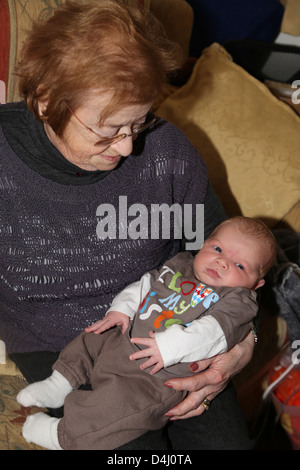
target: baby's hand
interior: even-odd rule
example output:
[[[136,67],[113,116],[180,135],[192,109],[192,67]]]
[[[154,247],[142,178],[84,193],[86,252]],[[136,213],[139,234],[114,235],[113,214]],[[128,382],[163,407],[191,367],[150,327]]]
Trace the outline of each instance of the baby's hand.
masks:
[[[122,327],[122,333],[124,334],[129,324],[130,320],[128,316],[120,312],[116,311],[110,311],[104,318],[98,321],[92,325],[86,328],[85,329],[86,332],[94,332],[95,334],[99,334],[109,329],[114,326],[119,325],[123,326]]]
[[[141,364],[140,368],[143,370],[154,365],[150,372],[151,374],[155,374],[164,367],[163,360],[155,339],[155,335],[151,330],[149,333],[150,338],[132,338],[131,341],[132,343],[141,344],[149,347],[134,353],[129,356],[130,360],[135,360],[145,357],[149,358],[145,362]]]

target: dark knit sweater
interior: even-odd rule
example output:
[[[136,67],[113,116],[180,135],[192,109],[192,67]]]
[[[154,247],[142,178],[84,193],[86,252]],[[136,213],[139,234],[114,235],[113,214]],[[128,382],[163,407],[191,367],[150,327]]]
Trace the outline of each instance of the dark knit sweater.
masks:
[[[98,239],[96,210],[100,204],[110,204],[115,208],[118,222],[119,196],[127,196],[128,207],[135,203],[143,204],[151,214],[151,204],[166,204],[170,207],[175,203],[196,205],[204,202],[207,186],[207,175],[206,168],[201,158],[182,133],[172,125],[160,120],[154,128],[135,141],[133,155],[125,158],[120,166],[111,172],[92,172],[93,182],[89,179],[83,184],[66,180],[59,184],[59,177],[47,178],[48,172],[29,164],[25,147],[22,159],[22,141],[12,147],[9,143],[8,131],[4,134],[0,126],[0,186],[1,202],[0,225],[0,337],[5,341],[8,352],[59,351],[88,325],[103,317],[114,296],[128,284],[140,278],[145,272],[158,267],[181,249],[180,240],[169,239],[118,239]],[[40,124],[36,123],[24,106],[18,106],[14,119],[27,122],[29,135],[39,150],[43,141]],[[46,146],[44,156],[54,169],[56,158],[60,159],[58,174],[64,157],[51,145]],[[0,106],[0,124],[3,117],[10,107]],[[71,166],[67,165],[66,171],[72,170]]]

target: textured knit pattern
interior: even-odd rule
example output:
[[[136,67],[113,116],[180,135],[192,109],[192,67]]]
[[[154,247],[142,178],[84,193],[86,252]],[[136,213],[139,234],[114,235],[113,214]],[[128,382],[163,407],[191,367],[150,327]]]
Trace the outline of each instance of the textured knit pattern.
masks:
[[[203,203],[207,186],[207,175],[205,166],[201,158],[180,131],[170,124],[160,121],[155,128],[136,141],[134,154],[125,159],[123,164],[97,183],[82,186],[62,185],[41,176],[30,168],[11,150],[0,128],[0,190],[1,204],[0,227],[0,337],[5,341],[8,352],[59,351],[88,325],[103,317],[114,296],[128,284],[137,280],[147,271],[160,266],[180,250],[180,241],[169,240],[159,239],[117,239],[104,239],[99,239],[96,232],[97,224],[96,210],[100,204],[111,204],[116,210],[116,222],[118,227],[119,196],[127,196],[128,207],[135,203],[144,204],[151,214],[151,204],[167,204],[170,208],[174,203],[195,205]],[[135,217],[127,217],[129,222]]]

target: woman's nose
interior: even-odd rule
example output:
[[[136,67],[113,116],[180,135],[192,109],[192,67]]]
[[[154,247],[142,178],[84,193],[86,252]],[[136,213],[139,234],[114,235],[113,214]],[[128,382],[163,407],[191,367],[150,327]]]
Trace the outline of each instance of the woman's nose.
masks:
[[[126,157],[128,156],[132,153],[133,145],[133,140],[132,136],[129,136],[124,138],[118,142],[112,145],[113,148],[116,149],[120,156]]]

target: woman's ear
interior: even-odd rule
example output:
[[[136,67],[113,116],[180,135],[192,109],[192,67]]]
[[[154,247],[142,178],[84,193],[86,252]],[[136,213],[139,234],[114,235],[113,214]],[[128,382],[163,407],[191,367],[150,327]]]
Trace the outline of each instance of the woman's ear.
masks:
[[[46,111],[48,106],[48,100],[40,100],[39,98],[38,103],[38,109],[39,115],[42,120],[44,120],[46,115]]]
[[[49,100],[49,96],[48,94],[43,87],[43,85],[39,85],[37,89],[38,103],[38,109],[39,115],[42,120],[45,120],[46,112],[48,106]]]

